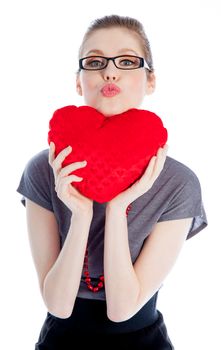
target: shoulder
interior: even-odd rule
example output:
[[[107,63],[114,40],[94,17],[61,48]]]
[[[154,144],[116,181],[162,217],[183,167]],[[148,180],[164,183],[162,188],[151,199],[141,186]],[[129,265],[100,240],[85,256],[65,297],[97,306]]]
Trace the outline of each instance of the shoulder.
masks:
[[[49,149],[45,149],[33,155],[28,161],[24,171],[24,176],[25,176],[31,180],[36,182],[40,184],[44,184],[50,187],[50,183],[54,181],[53,171],[48,161]]]
[[[200,182],[197,175],[191,168],[184,164],[172,158],[167,157],[164,168],[161,174],[158,179],[158,188],[159,194],[158,198],[164,201],[165,206],[164,211],[160,219],[162,221],[166,219],[176,219],[188,217],[192,217],[197,216],[202,214],[202,194]],[[157,189],[155,187],[155,192]]]
[[[190,167],[183,163],[171,157],[167,157],[163,170],[158,179],[158,189],[160,186],[161,194],[169,199],[171,204],[178,204],[183,206],[188,203],[193,206],[202,201],[201,185],[198,177],[194,171]]]
[[[187,184],[187,183],[199,186],[200,184],[198,176],[196,174],[190,167],[183,163],[173,158],[169,157],[167,157],[164,168],[162,172],[162,178],[165,178],[166,180],[171,179],[174,185],[175,184]]]
[[[45,149],[43,150],[42,150],[35,154],[29,159],[28,164],[43,164],[48,163],[48,159],[49,149]]]
[[[45,170],[49,170],[50,164],[49,166],[48,159],[49,150],[45,149],[35,154],[28,160],[26,165],[25,168],[25,172],[37,172],[41,171],[41,172]]]
[[[181,174],[185,176],[196,176],[194,172],[190,167],[183,163],[171,157],[167,156],[165,164],[165,170],[173,173],[180,174]]]
[[[53,178],[53,172],[48,160],[49,149],[45,149],[33,155],[27,162],[24,169],[21,180],[21,183],[27,183],[32,187],[36,185],[34,184],[44,184],[48,186]]]
[[[207,219],[202,197],[202,191],[199,179],[195,172],[188,166],[172,158],[167,157],[164,168],[161,175],[161,180],[159,179],[161,194],[164,200],[165,205],[161,214],[159,221],[173,220],[192,217],[193,219],[192,226],[188,234],[188,238],[193,236],[207,226]]]
[[[52,187],[53,181],[53,172],[51,167],[48,162],[48,150],[46,149],[39,152],[34,155],[28,160],[24,170],[21,177],[17,191],[25,197],[50,210],[52,210],[51,196],[53,185]],[[25,204],[24,200],[23,198],[22,203]]]

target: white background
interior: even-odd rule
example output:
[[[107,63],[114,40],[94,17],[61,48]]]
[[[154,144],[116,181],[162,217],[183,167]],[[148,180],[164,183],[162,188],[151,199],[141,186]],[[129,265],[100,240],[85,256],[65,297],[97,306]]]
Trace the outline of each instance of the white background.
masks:
[[[29,158],[39,151],[48,147],[47,143],[48,121],[56,108],[69,104],[83,105],[83,100],[77,96],[75,89],[75,72],[77,68],[77,53],[83,35],[90,22],[97,17],[109,14],[129,15],[137,18],[143,23],[151,44],[157,79],[157,91],[145,100],[143,107],[154,111],[160,115],[169,133],[169,155],[183,162],[195,171],[201,182],[204,202],[209,222],[209,226],[191,240],[187,241],[176,264],[164,284],[159,294],[158,307],[164,315],[169,334],[177,350],[204,350],[220,348],[220,271],[220,170],[220,117],[221,53],[220,49],[221,13],[219,0],[185,1],[169,0],[153,1],[85,1],[29,0],[11,1],[1,1],[0,9],[1,61],[0,68],[1,102],[0,140],[1,144],[1,249],[0,260],[1,272],[1,345],[2,349],[15,349],[29,350],[33,349],[46,313],[46,309],[40,296],[37,279],[32,260],[26,231],[25,210],[20,203],[20,196],[16,191],[24,167]]]

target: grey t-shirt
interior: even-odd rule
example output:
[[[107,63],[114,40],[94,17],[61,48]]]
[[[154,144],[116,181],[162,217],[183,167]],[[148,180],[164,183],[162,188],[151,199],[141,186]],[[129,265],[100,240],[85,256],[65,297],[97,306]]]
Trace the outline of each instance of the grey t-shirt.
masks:
[[[127,217],[128,227],[129,243],[132,261],[134,262],[138,256],[144,242],[157,222],[187,218],[193,218],[191,227],[188,234],[187,240],[207,226],[207,220],[202,200],[201,187],[198,179],[195,173],[185,165],[170,157],[167,157],[164,167],[161,173],[150,190],[141,196],[132,203],[132,207]],[[70,210],[66,206],[57,196],[54,186],[54,177],[52,169],[48,162],[48,148],[34,155],[27,163],[23,173],[17,190],[22,196],[21,201],[25,206],[25,197],[54,213],[59,227],[61,248],[62,247],[69,229],[71,214]],[[93,217],[90,228],[88,243],[88,254],[90,275],[96,281],[103,272],[103,258],[104,236],[105,213],[106,203],[100,203],[93,201]],[[105,293],[103,289],[93,294],[87,287],[82,277],[78,297],[105,300]]]

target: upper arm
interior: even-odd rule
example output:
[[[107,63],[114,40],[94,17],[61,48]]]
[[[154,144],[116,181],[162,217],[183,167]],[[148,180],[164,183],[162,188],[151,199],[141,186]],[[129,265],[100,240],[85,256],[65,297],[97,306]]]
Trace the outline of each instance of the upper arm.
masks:
[[[30,200],[26,199],[27,226],[29,239],[31,250],[32,255],[37,273],[41,292],[43,296],[43,288],[44,280],[48,272],[51,268],[58,256],[60,251],[60,242],[57,222],[53,212],[46,209],[42,207]]]
[[[192,220],[192,218],[188,218],[186,219],[173,220],[161,222],[156,224],[153,230],[146,240],[139,256],[134,265],[134,267],[140,286],[140,290],[138,304],[141,305],[145,304],[159,289],[162,283],[172,268],[176,260],[187,237]]]

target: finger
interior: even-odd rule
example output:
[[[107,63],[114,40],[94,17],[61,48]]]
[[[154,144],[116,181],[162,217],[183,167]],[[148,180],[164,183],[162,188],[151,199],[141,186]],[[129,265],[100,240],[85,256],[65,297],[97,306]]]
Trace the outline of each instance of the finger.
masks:
[[[159,148],[157,154],[156,161],[154,165],[153,174],[154,178],[157,178],[162,170],[165,162],[168,149],[168,145],[166,145],[162,148]]]
[[[54,160],[52,164],[54,170],[57,172],[62,168],[62,164],[65,159],[72,151],[72,147],[70,146],[67,147],[60,152]]]
[[[145,175],[145,177],[150,177],[152,175],[155,165],[157,157],[158,156],[153,156],[150,160],[148,165],[144,173]]]
[[[147,180],[148,181],[156,179],[163,167],[164,162],[166,157],[167,148],[169,147],[165,146],[167,147],[163,146],[166,148],[162,148],[160,147],[157,152],[157,155],[152,157],[150,160],[148,165],[143,175],[140,180],[144,180],[144,182],[145,184]]]
[[[49,155],[48,160],[50,165],[52,166],[53,160],[54,162],[55,157],[54,152],[55,154],[55,144],[52,142],[50,142]]]
[[[167,154],[169,146],[167,145],[169,144],[165,144],[163,148],[164,152],[166,152],[166,154]]]
[[[56,192],[57,192],[61,193],[66,191],[67,186],[73,182],[80,182],[84,179],[83,178],[75,175],[69,175],[69,176],[61,178],[58,178],[56,184],[55,188]]]
[[[134,187],[137,187],[141,193],[143,193],[147,191],[147,185],[148,183],[152,184],[152,179],[154,170],[157,157],[155,156],[153,156],[150,160],[148,165],[144,173],[141,177],[134,185]]]
[[[136,187],[139,191],[141,193],[145,193],[148,189],[147,187],[151,188],[153,184],[159,175],[163,167],[166,157],[168,146],[162,148],[158,148],[157,155],[152,157],[150,160],[148,165],[144,173],[140,179],[131,187],[131,189]]]
[[[166,143],[164,146],[159,148],[157,154],[157,158],[159,155],[159,158],[166,158],[166,157],[168,150],[168,146]]]
[[[68,175],[72,172],[78,169],[86,166],[87,164],[86,160],[81,162],[76,162],[66,166],[67,167],[62,168],[59,174],[59,176],[63,177]]]

